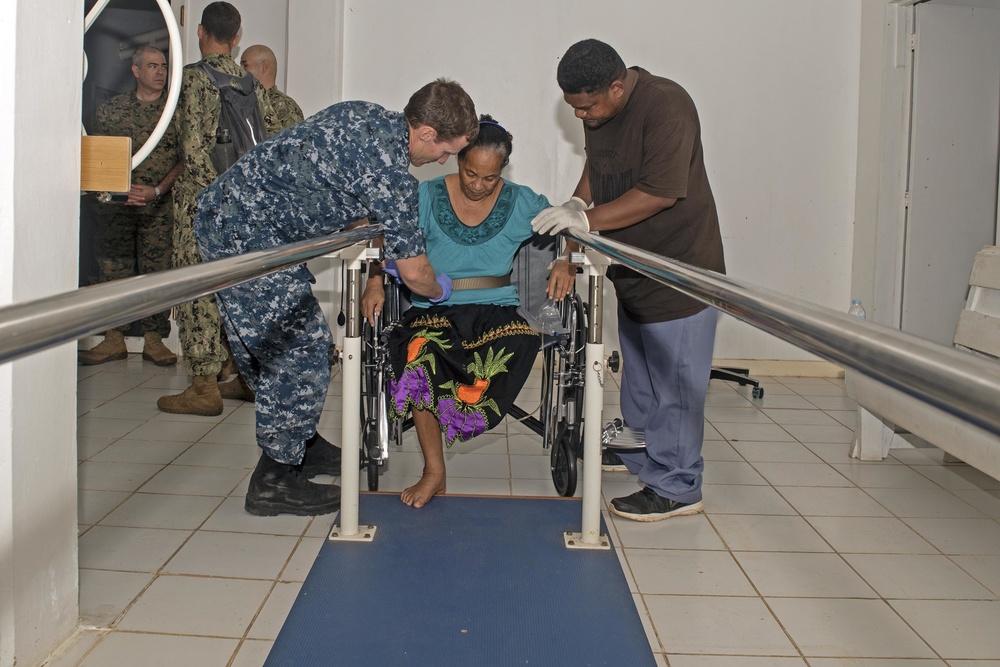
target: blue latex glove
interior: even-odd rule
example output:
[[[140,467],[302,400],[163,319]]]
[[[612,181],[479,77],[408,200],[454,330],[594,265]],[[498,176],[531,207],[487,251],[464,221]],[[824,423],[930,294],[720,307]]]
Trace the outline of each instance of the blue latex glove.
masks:
[[[452,295],[452,280],[445,274],[439,274],[436,278],[437,283],[442,287],[442,294],[439,298],[433,299],[435,298],[428,299],[432,303],[440,303],[445,301]]]
[[[384,263],[382,271],[393,278],[397,284],[402,284],[403,282],[399,274],[398,268],[394,259],[387,259]]]

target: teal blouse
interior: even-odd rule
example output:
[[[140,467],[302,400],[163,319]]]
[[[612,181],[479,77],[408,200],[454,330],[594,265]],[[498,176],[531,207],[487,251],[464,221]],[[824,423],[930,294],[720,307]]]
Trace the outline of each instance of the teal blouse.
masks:
[[[473,227],[467,226],[460,221],[452,207],[443,176],[423,182],[419,186],[419,225],[424,234],[428,259],[438,274],[446,274],[454,280],[460,278],[508,275],[512,269],[513,258],[520,245],[532,235],[531,220],[541,211],[550,206],[547,198],[534,192],[530,188],[505,181],[493,209],[482,223]],[[519,298],[513,285],[499,288],[455,291],[444,304],[449,305],[469,304],[519,305]],[[413,295],[413,306],[426,307],[431,305],[426,298]]]

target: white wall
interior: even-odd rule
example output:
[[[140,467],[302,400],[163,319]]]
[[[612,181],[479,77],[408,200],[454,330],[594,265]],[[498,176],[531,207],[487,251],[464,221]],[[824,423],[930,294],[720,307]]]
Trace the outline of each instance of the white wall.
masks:
[[[307,117],[342,99],[343,61],[343,30],[344,0],[289,0],[288,15],[288,56],[287,85],[285,92],[295,99]]]
[[[840,311],[849,305],[857,132],[861,0],[774,0],[751,2],[735,0],[620,0],[612,12],[602,0],[547,1],[511,0],[500,5],[456,0],[424,0],[408,11],[386,11],[391,3],[347,0],[344,18],[344,99],[368,99],[399,110],[416,88],[439,75],[457,79],[471,93],[479,111],[494,114],[514,135],[515,149],[506,177],[531,186],[560,204],[569,195],[582,167],[582,132],[554,82],[557,62],[570,43],[592,36],[614,45],[625,61],[681,83],[692,94],[701,115],[707,164],[719,207],[730,274],[743,280]],[[716,357],[751,359],[803,359],[807,354],[727,317],[722,320],[716,348]],[[418,172],[422,178],[431,175],[426,167]]]
[[[285,85],[288,2],[273,0],[228,0],[240,11],[242,25],[238,42],[233,52],[233,56],[238,63],[243,50],[251,45],[262,44],[270,47],[274,52],[279,62],[276,85],[284,91]],[[197,40],[197,28],[204,8],[213,0],[186,0],[173,3],[175,14],[179,14],[181,4],[185,6],[182,30],[185,52],[184,64],[196,62],[201,58]]]
[[[0,52],[6,65],[0,77],[0,238],[0,305],[29,300],[73,289],[77,286],[83,0],[62,0],[58,3],[17,0],[0,13]],[[76,405],[75,343],[0,366],[0,665],[36,665],[77,623]]]

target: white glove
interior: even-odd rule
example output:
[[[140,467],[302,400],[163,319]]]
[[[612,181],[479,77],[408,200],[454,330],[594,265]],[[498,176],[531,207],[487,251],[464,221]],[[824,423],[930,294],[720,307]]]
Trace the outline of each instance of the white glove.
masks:
[[[555,235],[567,229],[571,229],[581,232],[590,232],[589,222],[585,212],[587,205],[583,200],[577,197],[573,197],[561,206],[547,208],[537,215],[532,221],[532,228],[537,233]]]

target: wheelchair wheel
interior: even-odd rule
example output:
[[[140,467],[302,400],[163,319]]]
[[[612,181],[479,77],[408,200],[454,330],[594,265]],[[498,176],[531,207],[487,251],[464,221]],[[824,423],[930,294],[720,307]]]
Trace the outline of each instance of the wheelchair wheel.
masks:
[[[553,445],[550,454],[550,466],[553,482],[556,490],[561,496],[568,497],[575,493],[577,482],[577,447],[574,442],[577,432],[573,429],[563,428]]]

